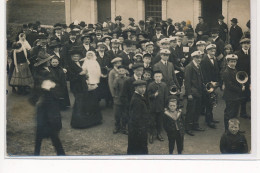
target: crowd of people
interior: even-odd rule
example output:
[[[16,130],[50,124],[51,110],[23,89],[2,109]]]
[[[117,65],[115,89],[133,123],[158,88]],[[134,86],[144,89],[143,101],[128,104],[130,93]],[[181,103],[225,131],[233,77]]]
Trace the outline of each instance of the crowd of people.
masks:
[[[205,131],[199,124],[199,118],[201,114],[205,114],[205,121],[209,127],[215,129],[218,122],[213,116],[213,110],[217,103],[216,88],[224,92],[223,97],[225,101],[224,120],[225,132],[221,139],[220,149],[222,153],[248,153],[246,140],[239,128],[238,113],[243,118],[250,119],[246,109],[246,104],[250,99],[250,20],[247,24],[248,30],[243,33],[236,18],[231,19],[232,26],[229,30],[221,15],[216,22],[216,28],[209,28],[203,17],[199,17],[199,22],[194,30],[190,21],[173,24],[172,18],[156,23],[151,17],[145,21],[141,20],[136,24],[134,18],[129,18],[129,25],[125,26],[121,21],[121,16],[116,16],[114,24],[109,17],[103,24],[87,24],[76,21],[69,25],[56,23],[50,33],[41,26],[40,22],[24,24],[22,31],[17,34],[17,41],[13,43],[10,55],[12,62],[8,67],[9,84],[14,93],[24,95],[30,94],[30,103],[37,106],[37,128],[35,148],[35,155],[40,155],[41,142],[43,138],[50,137],[58,155],[66,155],[59,138],[59,132],[62,127],[60,111],[68,109],[71,105],[69,95],[69,91],[73,92],[74,100],[71,122],[71,127],[80,129],[102,124],[102,116],[98,103],[104,98],[107,107],[113,107],[115,119],[114,134],[121,133],[128,135],[128,147],[127,154],[148,154],[148,141],[151,145],[156,138],[160,141],[165,141],[161,134],[163,127],[167,134],[169,145],[169,153],[172,155],[176,141],[178,154],[182,154],[184,142],[184,134],[195,136],[194,131]],[[183,99],[187,99],[187,106],[183,104]],[[186,106],[186,115],[181,111]]]

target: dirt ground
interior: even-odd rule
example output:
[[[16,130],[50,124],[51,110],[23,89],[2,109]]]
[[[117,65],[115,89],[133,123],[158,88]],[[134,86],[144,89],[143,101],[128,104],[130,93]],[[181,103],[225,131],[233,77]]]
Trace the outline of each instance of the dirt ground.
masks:
[[[66,155],[73,156],[108,155],[122,155],[126,154],[127,148],[127,136],[123,134],[114,134],[112,133],[114,126],[114,117],[112,108],[105,108],[103,102],[101,102],[101,108],[103,116],[103,124],[91,128],[78,130],[72,129],[70,125],[72,111],[72,107],[66,111],[61,112],[62,116],[62,123],[63,127],[61,131],[60,136]],[[35,108],[28,103],[28,96],[22,96],[13,94],[9,88],[9,92],[7,96],[7,116],[6,114],[7,124],[6,132],[7,136],[7,152],[9,156],[31,156],[34,151],[34,146],[36,122],[35,117]],[[224,129],[223,117],[225,104],[221,97],[223,93],[219,92],[219,101],[218,105],[214,110],[214,118],[221,121],[217,125],[217,129],[211,129],[207,127],[204,121],[206,117],[202,116],[200,118],[200,126],[206,128],[206,131],[202,132],[195,132],[195,136],[184,135],[184,149],[183,154],[219,154],[219,141]],[[157,140],[148,146],[149,154],[157,155],[168,154],[168,140],[165,132],[162,133],[166,141],[161,142]],[[41,156],[55,156],[56,154],[54,148],[51,143],[50,139],[44,139],[41,150]],[[245,135],[248,142],[249,150],[250,152],[251,140],[251,125],[250,120],[239,118],[241,122],[241,129],[246,131]],[[71,103],[74,104],[74,99],[71,93],[70,95]],[[248,112],[250,112],[250,104],[248,104]],[[174,152],[176,154],[176,148]],[[184,107],[184,112],[186,111]]]

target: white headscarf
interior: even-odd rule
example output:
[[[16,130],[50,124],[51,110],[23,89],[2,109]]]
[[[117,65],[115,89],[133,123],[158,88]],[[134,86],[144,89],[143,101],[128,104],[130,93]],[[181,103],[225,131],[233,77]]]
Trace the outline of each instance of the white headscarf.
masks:
[[[21,43],[23,47],[27,50],[30,50],[31,48],[31,46],[30,45],[26,39],[26,35],[24,33],[20,33],[19,35],[19,39],[18,43]],[[22,37],[24,37],[24,41],[23,42]]]
[[[86,57],[83,59],[82,59],[84,62],[82,66],[82,68],[83,70],[88,72],[88,83],[91,84],[98,84],[100,81],[101,73],[101,69],[99,64],[96,60],[96,56],[94,52],[93,51],[89,51],[86,53]],[[89,59],[88,58],[91,53],[93,56],[93,58]]]

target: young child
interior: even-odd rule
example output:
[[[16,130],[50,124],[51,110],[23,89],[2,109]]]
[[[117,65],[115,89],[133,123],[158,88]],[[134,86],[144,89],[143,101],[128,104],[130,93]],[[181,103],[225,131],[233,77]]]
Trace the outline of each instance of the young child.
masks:
[[[220,141],[220,150],[222,154],[235,154],[248,153],[248,150],[247,141],[244,135],[239,133],[239,129],[240,123],[238,119],[234,118],[228,121],[229,126],[228,127],[228,131],[223,134]]]
[[[178,100],[176,99],[170,98],[168,102],[168,107],[164,113],[163,119],[164,127],[165,130],[167,134],[169,143],[169,154],[173,154],[174,146],[175,146],[175,142],[176,140],[178,154],[182,154],[184,142],[184,123],[181,109],[178,109]]]
[[[126,129],[127,119],[125,111],[126,110],[121,101],[120,94],[122,90],[125,80],[129,78],[126,75],[126,69],[124,66],[120,65],[121,66],[117,67],[118,71],[118,74],[115,80],[114,79],[113,87],[112,87],[114,95],[113,94],[114,100],[114,106],[115,124],[115,128],[113,132],[115,134],[119,132],[120,132],[120,130]]]
[[[59,104],[62,111],[70,106],[70,101],[67,87],[66,78],[66,74],[67,70],[60,67],[59,57],[55,56],[51,59],[50,64],[50,69],[53,73],[54,76],[60,87],[61,91],[61,98],[59,100]]]
[[[144,79],[147,83],[147,87],[152,81],[152,77],[151,79],[152,74],[152,70],[148,68],[146,69],[144,69],[143,77],[143,81]]]
[[[150,131],[149,142],[152,143],[153,143],[153,138],[155,130],[157,133],[157,139],[161,141],[164,141],[163,137],[161,135],[163,119],[163,115],[164,109],[166,106],[166,104],[168,96],[169,91],[168,90],[167,84],[164,82],[162,82],[162,76],[163,78],[162,72],[158,70],[159,71],[154,71],[154,80],[156,81],[151,82],[148,86],[147,92],[148,94],[150,110]]]
[[[144,69],[152,69],[151,65],[151,61],[152,55],[148,53],[144,54],[143,57]]]

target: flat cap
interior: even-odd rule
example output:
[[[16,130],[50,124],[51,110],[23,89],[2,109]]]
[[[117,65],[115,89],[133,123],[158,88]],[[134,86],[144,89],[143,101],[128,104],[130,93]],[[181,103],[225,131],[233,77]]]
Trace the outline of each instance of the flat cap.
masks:
[[[103,42],[99,42],[98,41],[97,46],[102,46],[106,47],[106,44]]]
[[[209,44],[206,48],[206,50],[215,49],[216,49],[216,45],[214,44]]]
[[[230,54],[226,56],[226,59],[229,60],[238,60],[238,56],[234,54]]]
[[[122,58],[118,57],[117,57],[113,59],[112,58],[111,63],[113,63],[117,62],[122,61]]]
[[[169,39],[170,42],[175,41],[177,41],[178,38],[175,36],[171,37]]]
[[[152,55],[148,53],[144,53],[143,55],[143,59],[145,57],[150,57],[151,59]]]
[[[184,32],[178,32],[174,35],[179,36],[185,36]]]
[[[145,45],[146,47],[150,45],[154,45],[153,42],[149,41],[150,42],[146,42]]]
[[[248,38],[244,38],[240,40],[240,44],[245,43],[250,43],[250,39]]]
[[[194,51],[191,55],[191,57],[199,56],[205,54],[203,52],[199,51]]]
[[[171,52],[167,49],[161,49],[160,52],[160,54],[170,54]]]
[[[196,44],[196,46],[201,45],[206,45],[206,42],[204,41],[198,41]]]
[[[143,63],[135,63],[137,64],[133,64],[132,69],[134,70],[141,67],[144,67]]]
[[[170,42],[169,38],[164,38],[160,40],[160,44],[169,43]]]
[[[135,87],[145,85],[147,84],[146,81],[142,80],[137,80],[133,82],[133,84]]]
[[[111,43],[120,43],[120,40],[118,39],[113,39],[112,38]]]

